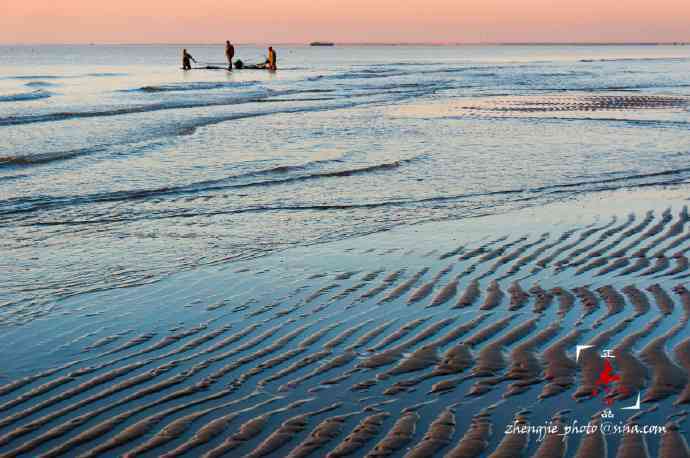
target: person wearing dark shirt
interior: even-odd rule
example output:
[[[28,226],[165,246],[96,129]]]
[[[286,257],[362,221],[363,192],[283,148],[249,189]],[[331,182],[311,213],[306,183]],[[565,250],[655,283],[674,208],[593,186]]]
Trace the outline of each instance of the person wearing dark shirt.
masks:
[[[234,46],[229,42],[231,41],[226,41],[226,45],[225,52],[228,63],[228,70],[232,71],[233,65],[233,60],[235,53],[235,51]]]
[[[197,63],[195,59],[188,53],[186,49],[183,49],[182,54],[182,66],[183,70],[191,70],[191,65],[190,60],[194,62],[195,63]]]

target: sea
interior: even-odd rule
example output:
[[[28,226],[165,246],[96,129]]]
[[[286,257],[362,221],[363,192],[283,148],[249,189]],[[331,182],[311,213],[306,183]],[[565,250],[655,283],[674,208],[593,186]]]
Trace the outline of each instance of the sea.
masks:
[[[181,71],[181,49],[185,46],[203,68],[224,66],[224,45],[92,45],[0,46],[0,319],[11,310],[49,311],[56,301],[88,292],[150,283],[199,266],[232,263],[289,249],[389,231],[393,228],[502,213],[604,191],[685,184],[690,178],[690,47],[666,45],[596,45],[333,46],[276,45],[279,71],[204,69]],[[236,57],[251,65],[265,60],[265,46],[236,45]]]

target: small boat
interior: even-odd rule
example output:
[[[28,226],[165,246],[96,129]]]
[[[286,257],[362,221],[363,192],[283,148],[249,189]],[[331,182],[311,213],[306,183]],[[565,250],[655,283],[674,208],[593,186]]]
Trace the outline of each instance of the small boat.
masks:
[[[335,46],[336,45],[332,42],[322,42],[316,41],[318,42],[314,42],[310,43],[310,46],[314,46],[329,47]]]

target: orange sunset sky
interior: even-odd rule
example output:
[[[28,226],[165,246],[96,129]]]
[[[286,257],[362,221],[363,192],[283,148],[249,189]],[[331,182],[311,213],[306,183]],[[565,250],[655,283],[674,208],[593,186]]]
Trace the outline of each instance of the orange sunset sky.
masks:
[[[0,5],[0,43],[193,43],[216,42],[229,38],[238,43],[291,43],[325,40],[344,42],[657,42],[690,41],[690,0],[684,0],[410,0],[66,0],[1,0]]]

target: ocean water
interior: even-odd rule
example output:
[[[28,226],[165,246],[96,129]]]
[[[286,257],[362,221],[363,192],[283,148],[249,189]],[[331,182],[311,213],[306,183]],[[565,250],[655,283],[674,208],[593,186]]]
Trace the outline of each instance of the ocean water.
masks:
[[[0,321],[7,311],[22,309],[28,319],[48,313],[58,299],[92,291],[152,282],[194,266],[234,262],[294,247],[354,237],[406,225],[500,213],[604,190],[676,185],[690,180],[690,48],[681,46],[340,46],[332,48],[277,46],[280,71],[178,70],[180,46],[38,46],[0,47],[0,250]],[[201,63],[223,64],[223,46],[186,46]],[[249,64],[263,60],[264,48],[238,45],[236,55]]]

